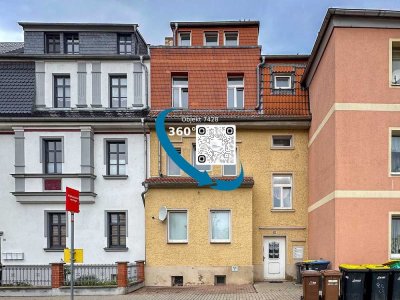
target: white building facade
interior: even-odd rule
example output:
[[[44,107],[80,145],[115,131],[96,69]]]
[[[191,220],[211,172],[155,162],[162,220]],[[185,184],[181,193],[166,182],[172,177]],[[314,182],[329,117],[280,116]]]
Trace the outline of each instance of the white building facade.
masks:
[[[65,212],[65,190],[67,186],[80,191],[80,213],[75,215],[75,248],[84,248],[84,263],[95,264],[122,261],[132,262],[145,259],[143,182],[147,176],[148,165],[147,152],[149,135],[144,122],[150,103],[148,96],[150,65],[147,45],[134,24],[98,24],[20,23],[24,30],[25,40],[23,48],[14,45],[12,50],[0,54],[0,131],[0,156],[2,160],[0,175],[0,215],[1,264],[46,264],[63,260],[63,249],[70,246],[70,215]]]

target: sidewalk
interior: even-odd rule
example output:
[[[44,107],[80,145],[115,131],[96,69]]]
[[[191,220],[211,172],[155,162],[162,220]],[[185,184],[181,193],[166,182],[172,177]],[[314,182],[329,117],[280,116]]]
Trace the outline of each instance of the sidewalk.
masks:
[[[185,299],[206,300],[225,300],[229,299],[242,300],[299,300],[302,293],[302,287],[291,282],[276,283],[260,282],[253,285],[211,286],[177,287],[176,288],[168,287],[146,287],[128,295],[116,296],[76,296],[75,299],[80,300],[93,300],[97,299],[104,300],[152,300],[181,300]],[[51,298],[45,297],[29,297],[29,300],[46,300]],[[63,300],[68,300],[70,297],[53,297],[50,299]],[[12,297],[11,300],[27,300],[27,297]]]

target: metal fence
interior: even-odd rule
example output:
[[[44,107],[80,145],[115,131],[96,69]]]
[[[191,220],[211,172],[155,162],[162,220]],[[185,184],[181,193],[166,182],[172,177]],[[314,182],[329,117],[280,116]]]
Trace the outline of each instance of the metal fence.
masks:
[[[1,277],[0,285],[4,287],[5,286],[36,287],[51,287],[51,265],[3,265],[0,271],[0,279]]]
[[[128,278],[128,283],[130,284],[137,283],[138,281],[137,270],[138,266],[135,264],[128,264],[128,268],[127,272]]]
[[[74,286],[117,286],[117,265],[113,264],[107,265],[74,265]],[[71,272],[70,265],[65,265],[64,270],[65,278],[64,285],[70,285],[71,277]]]

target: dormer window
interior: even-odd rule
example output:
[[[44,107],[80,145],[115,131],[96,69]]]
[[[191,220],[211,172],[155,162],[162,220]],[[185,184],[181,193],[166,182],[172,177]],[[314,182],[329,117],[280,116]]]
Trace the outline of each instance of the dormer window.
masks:
[[[190,32],[180,32],[179,35],[179,46],[191,46],[191,36]]]
[[[118,39],[119,54],[132,54],[132,35],[130,34],[119,34]]]
[[[274,78],[274,89],[292,89],[292,79],[290,75],[275,75]]]
[[[225,32],[224,37],[225,35],[225,39],[224,44],[226,46],[237,46],[239,45],[238,38],[238,32]]]
[[[60,34],[58,33],[47,33],[46,36],[46,52],[49,53],[60,53]]]
[[[79,35],[76,33],[66,33],[65,35],[64,33],[65,39],[65,53],[68,54],[79,54]]]
[[[207,46],[218,46],[218,32],[205,32],[204,37],[204,45]]]

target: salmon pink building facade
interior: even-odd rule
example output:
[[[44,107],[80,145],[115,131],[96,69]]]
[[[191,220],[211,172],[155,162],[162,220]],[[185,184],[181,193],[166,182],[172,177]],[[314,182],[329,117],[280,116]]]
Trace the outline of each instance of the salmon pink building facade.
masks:
[[[399,150],[400,110],[399,63],[400,13],[391,11],[357,10],[329,9],[326,16],[302,81],[309,89],[311,109],[313,117],[309,134],[309,257],[314,258],[323,258],[331,260],[333,269],[344,263],[381,263],[399,256],[400,205]]]

